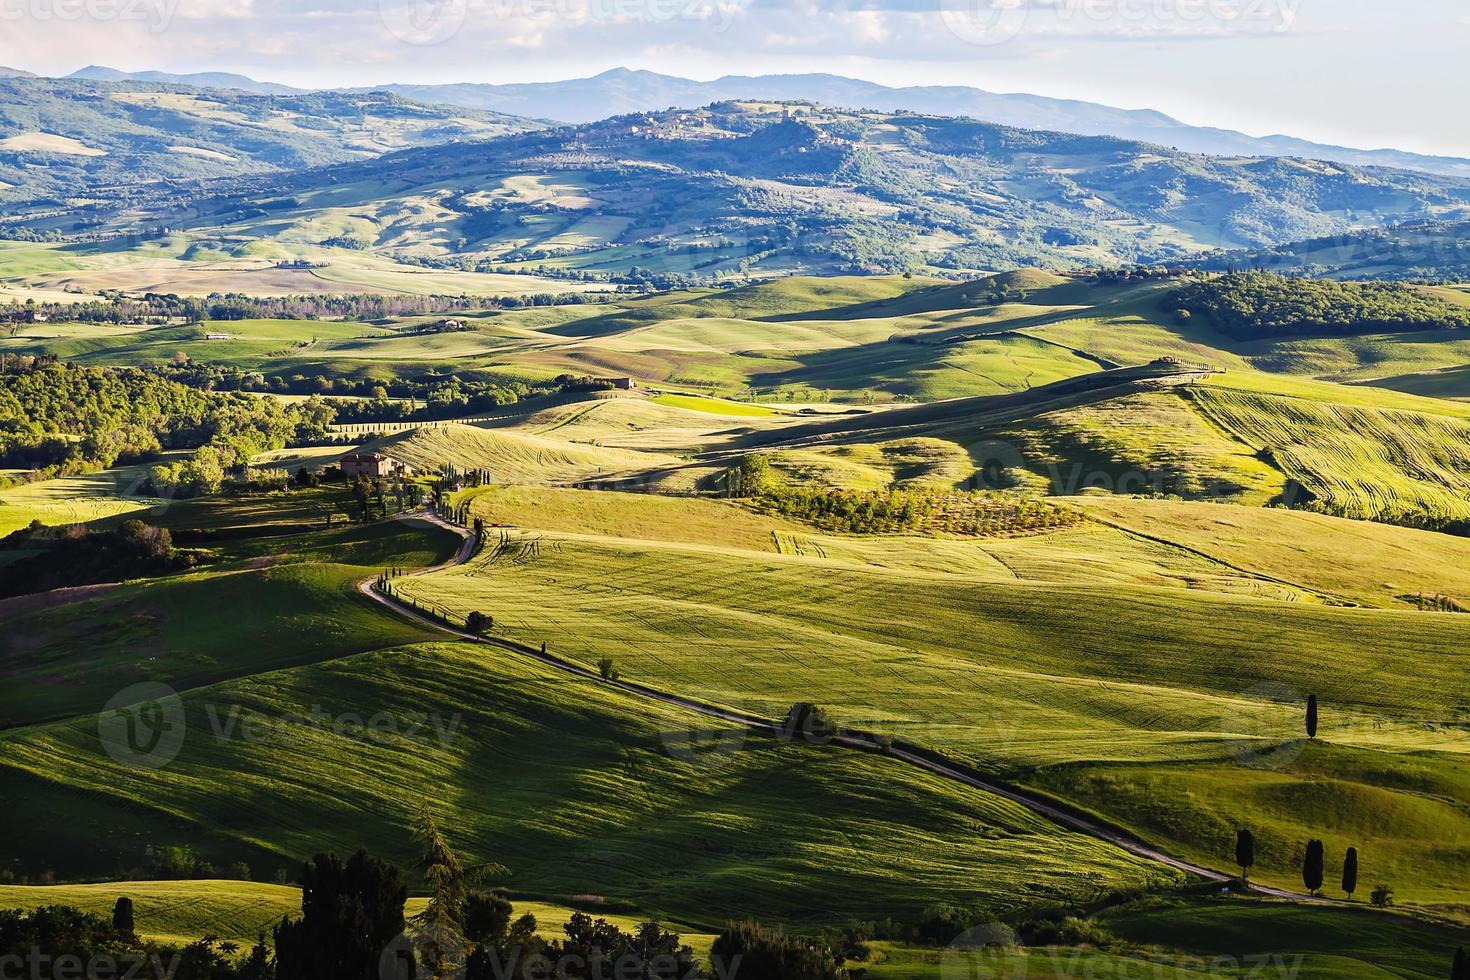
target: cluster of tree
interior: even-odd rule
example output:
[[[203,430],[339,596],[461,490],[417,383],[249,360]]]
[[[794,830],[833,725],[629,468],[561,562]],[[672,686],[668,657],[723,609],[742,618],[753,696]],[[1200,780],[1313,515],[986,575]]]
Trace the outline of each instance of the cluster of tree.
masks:
[[[1226,274],[1194,283],[1172,293],[1163,301],[1182,319],[1204,317],[1218,331],[1242,341],[1297,335],[1332,335],[1470,328],[1470,307],[1453,304],[1411,284],[1380,282],[1357,283],[1289,277],[1264,272]]]
[[[1095,282],[1101,285],[1123,285],[1134,283],[1168,280],[1187,275],[1197,276],[1201,274],[1180,267],[1170,266],[1132,266],[1106,269],[1092,270],[1090,274]]]
[[[286,375],[247,371],[226,365],[183,362],[150,368],[160,376],[196,389],[224,392],[257,392],[279,394],[352,396],[361,401],[334,401],[335,421],[341,424],[444,420],[489,411],[530,398],[579,391],[608,390],[612,382],[585,376],[563,375],[549,381],[530,383],[500,378],[484,378],[473,373],[433,374],[407,378],[337,378],[297,373]]]
[[[275,972],[263,938],[244,959],[238,958],[236,945],[207,936],[182,948],[143,940],[134,931],[132,902],[122,897],[109,919],[65,906],[48,906],[32,910],[0,910],[0,960],[12,964],[16,976],[136,976],[141,977],[166,976],[174,980],[273,980]]]
[[[581,912],[573,916],[559,941],[538,937],[536,919],[528,914],[515,917],[513,905],[500,892],[475,889],[475,880],[506,873],[498,867],[465,868],[429,814],[424,811],[416,822],[415,836],[423,852],[418,869],[431,895],[424,911],[410,919],[403,914],[408,892],[401,869],[360,850],[345,862],[331,854],[319,854],[303,868],[302,916],[284,921],[274,930],[277,980],[380,980],[457,977],[467,980],[556,976],[574,980],[591,980],[613,975],[650,979],[700,976],[692,952],[677,935],[650,921],[629,932]]]
[[[1393,503],[1366,508],[1358,502],[1342,503],[1319,499],[1308,499],[1298,505],[1298,509],[1353,520],[1371,520],[1375,522],[1470,538],[1470,519],[1462,515],[1439,512],[1432,503],[1423,502],[1407,505]]]
[[[787,486],[777,481],[765,456],[751,454],[720,476],[720,484],[728,495],[752,500],[761,511],[807,522],[825,530],[855,534],[871,534],[928,531],[974,536],[992,536],[1032,533],[1073,525],[1082,520],[1079,514],[1046,502],[995,491],[954,492],[929,489],[870,491]]]
[[[164,574],[192,567],[198,559],[194,553],[176,549],[169,531],[134,519],[124,521],[112,528],[98,528],[74,524],[53,535],[43,529],[39,521],[0,540],[0,548],[40,548],[36,554],[0,566],[0,596],[13,596],[61,588]]]
[[[741,974],[773,980],[844,980],[849,975],[842,965],[842,960],[828,945],[788,935],[781,929],[766,927],[754,922],[730,924],[717,938],[710,954],[722,964],[738,964]]]
[[[393,514],[403,513],[420,505],[424,498],[424,488],[418,484],[407,482],[400,477],[370,479],[360,473],[353,480],[349,488],[363,523],[368,523],[373,519],[374,509],[385,520]]]
[[[172,294],[146,293],[141,298],[105,291],[102,299],[65,304],[10,301],[0,305],[0,322],[27,323],[41,315],[52,321],[131,324],[182,320],[193,322],[256,319],[298,319],[341,318],[352,320],[373,320],[391,317],[442,314],[488,309],[513,309],[525,306],[550,305],[589,301],[583,294],[546,295],[535,297],[489,297],[462,295],[409,296],[405,295],[293,295],[265,298],[236,294],[215,294],[205,297],[183,297]]]
[[[1311,895],[1320,895],[1325,882],[1326,872],[1326,856],[1324,843],[1316,838],[1307,842],[1303,855],[1301,870],[1303,884]],[[1241,881],[1248,884],[1250,870],[1256,862],[1256,841],[1252,832],[1246,828],[1237,831],[1235,850],[1235,863],[1242,870]],[[1341,889],[1350,901],[1359,889],[1359,853],[1356,847],[1348,847],[1345,853],[1342,867]],[[1370,894],[1372,904],[1378,907],[1389,907],[1393,905],[1393,888],[1380,883]]]
[[[323,437],[335,416],[332,407],[319,400],[289,405],[273,400],[198,391],[138,369],[89,368],[60,363],[52,358],[8,355],[0,357],[0,467],[33,470],[37,477],[75,474],[153,458],[165,449],[211,449],[188,476],[189,485],[218,486],[215,469],[237,467],[257,453]]]

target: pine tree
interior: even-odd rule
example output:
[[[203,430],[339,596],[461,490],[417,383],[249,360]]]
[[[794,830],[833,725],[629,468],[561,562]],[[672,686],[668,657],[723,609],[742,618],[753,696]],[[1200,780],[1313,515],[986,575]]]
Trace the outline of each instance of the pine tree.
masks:
[[[1310,695],[1308,699],[1306,717],[1306,726],[1309,739],[1315,739],[1316,737],[1319,725],[1319,719],[1318,704],[1316,695]]]
[[[430,900],[425,910],[413,918],[422,941],[420,948],[425,961],[420,965],[433,978],[458,976],[463,967],[468,945],[465,933],[465,915],[472,878],[490,874],[505,874],[507,869],[496,865],[486,865],[467,870],[463,867],[439,829],[429,809],[424,807],[415,821],[414,838],[424,850],[419,866],[430,892]]]

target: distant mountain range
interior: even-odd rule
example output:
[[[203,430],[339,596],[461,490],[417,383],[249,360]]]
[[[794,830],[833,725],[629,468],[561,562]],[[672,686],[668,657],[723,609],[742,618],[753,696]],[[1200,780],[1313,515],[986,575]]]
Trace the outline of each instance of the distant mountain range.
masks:
[[[425,106],[389,93],[318,92],[260,95],[232,89],[205,89],[162,82],[113,81],[9,76],[0,78],[0,202],[39,201],[53,195],[85,195],[104,187],[184,181],[297,170],[369,157],[409,147],[491,137],[538,128],[540,124],[496,113],[451,106]]]
[[[702,109],[630,114],[597,122],[397,152],[352,164],[175,189],[122,188],[63,217],[48,211],[41,220],[106,235],[165,225],[220,242],[276,240],[283,244],[357,249],[415,263],[484,271],[529,271],[574,277],[629,276],[638,281],[708,280],[732,273],[970,271],[1032,266],[1062,268],[1181,262],[1213,249],[1254,248],[1411,220],[1470,217],[1470,181],[1435,175],[1278,158],[1240,159],[1189,154],[1135,141],[1018,129],[963,118],[858,111],[754,100],[717,103]]]
[[[66,77],[70,79],[108,82],[129,81],[151,82],[184,85],[197,87],[233,89],[260,95],[285,95],[302,94],[305,90],[281,84],[257,81],[239,74],[216,72],[177,74],[158,71],[149,71],[129,73],[106,67],[93,65],[79,70]]]
[[[1191,152],[1231,156],[1292,156],[1365,166],[1383,166],[1470,178],[1470,160],[1418,154],[1392,149],[1360,149],[1322,144],[1283,135],[1253,137],[1237,131],[1189,125],[1157,111],[1122,109],[1094,103],[1021,94],[1000,94],[965,86],[925,86],[897,88],[830,74],[731,76],[703,82],[645,71],[615,69],[590,78],[521,84],[391,84],[353,91],[389,91],[417,102],[452,105],[539,119],[581,124],[624,113],[698,107],[729,99],[803,100],[830,106],[879,111],[905,110],[937,115],[966,116],[1003,125],[1085,135],[1104,135],[1155,143]],[[302,90],[227,74],[173,75],[161,72],[126,73],[91,65],[74,77],[116,81],[122,79],[235,88],[260,94],[292,94]]]

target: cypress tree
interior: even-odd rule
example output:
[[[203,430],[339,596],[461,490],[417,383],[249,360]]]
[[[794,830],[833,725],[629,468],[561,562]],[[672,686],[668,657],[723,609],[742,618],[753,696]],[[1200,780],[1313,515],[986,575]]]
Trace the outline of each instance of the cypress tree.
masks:
[[[120,932],[129,935],[133,935],[135,931],[134,916],[134,905],[131,899],[125,896],[118,898],[115,904],[112,917],[113,927]]]
[[[1235,859],[1242,872],[1241,879],[1243,884],[1248,884],[1249,878],[1249,869],[1254,865],[1254,840],[1252,832],[1246,829],[1238,830],[1235,852]]]
[[[1346,852],[1343,869],[1342,888],[1350,901],[1357,889],[1358,877],[1358,850],[1354,847],[1350,847]]]
[[[1470,980],[1470,954],[1462,947],[1457,950],[1454,960],[1451,976],[1451,980]]]
[[[1306,717],[1306,726],[1309,739],[1315,739],[1317,734],[1319,723],[1318,701],[1316,695],[1310,695],[1308,699]]]
[[[1325,865],[1325,849],[1322,841],[1315,839],[1308,842],[1303,863],[1303,881],[1309,892],[1315,894],[1321,890],[1324,881]]]

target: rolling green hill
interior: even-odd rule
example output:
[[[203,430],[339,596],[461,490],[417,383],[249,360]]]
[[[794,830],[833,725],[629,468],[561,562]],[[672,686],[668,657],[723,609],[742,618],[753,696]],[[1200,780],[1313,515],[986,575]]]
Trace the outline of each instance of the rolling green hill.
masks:
[[[322,244],[348,237],[379,253],[448,265],[509,271],[546,270],[572,279],[613,274],[643,281],[682,277],[711,280],[742,273],[999,269],[1023,266],[1069,267],[1181,259],[1208,249],[1267,245],[1347,230],[1366,212],[1387,221],[1458,212],[1470,203],[1470,186],[1454,178],[1283,158],[1211,158],[1125,140],[1020,130],[967,119],[835,109],[809,104],[726,102],[699,109],[640,114],[482,142],[450,144],[287,177],[217,183],[180,209],[178,199],[139,188],[128,194],[126,215],[113,202],[79,205],[66,215],[38,216],[33,227],[59,227],[61,221],[121,229],[144,221],[229,237]]]
[[[1225,865],[1234,826],[1254,825],[1264,842],[1257,877],[1289,886],[1306,836],[1328,832],[1336,854],[1350,844],[1373,854],[1374,867],[1406,900],[1450,906],[1464,901],[1451,868],[1470,848],[1470,826],[1460,808],[1465,706],[1454,679],[1465,669],[1463,617],[1419,612],[1392,598],[1404,585],[1375,589],[1375,601],[1401,611],[1353,609],[1319,583],[1292,582],[1279,565],[1254,570],[1246,557],[1125,531],[1082,529],[1016,540],[861,539],[775,531],[780,554],[723,545],[702,534],[671,542],[543,529],[527,500],[520,519],[493,490],[476,498],[497,523],[521,524],[472,565],[403,583],[403,592],[460,618],[475,608],[495,616],[496,634],[549,648],[589,666],[608,656],[626,678],[774,718],[795,700],[820,700],[846,725],[896,735],[1098,811],[1207,864]],[[1301,703],[1310,691],[1331,706],[1324,744],[1299,741]],[[1300,527],[1286,514],[1270,528],[1308,556],[1331,528]],[[1427,591],[1447,585],[1430,554],[1394,578],[1420,577]],[[634,512],[652,504],[629,496],[623,505]]]

